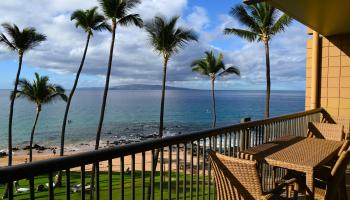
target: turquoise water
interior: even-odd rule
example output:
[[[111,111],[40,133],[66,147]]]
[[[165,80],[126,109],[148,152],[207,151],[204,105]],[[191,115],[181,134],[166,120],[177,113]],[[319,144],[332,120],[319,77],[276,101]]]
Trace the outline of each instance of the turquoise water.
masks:
[[[102,139],[113,141],[119,138],[137,137],[139,135],[147,135],[157,133],[159,117],[160,91],[154,90],[143,91],[139,90],[128,91],[124,90],[114,90],[109,93]],[[211,100],[210,91],[200,90],[170,90],[166,92],[165,120],[166,134],[170,135],[172,134],[183,133],[207,129],[211,127]],[[74,97],[69,118],[73,122],[68,124],[67,133],[67,143],[78,143],[84,141],[90,141],[94,140],[99,114],[102,91],[98,90],[79,90]],[[250,117],[253,119],[263,119],[265,91],[216,91],[217,109],[217,125],[222,126],[237,123],[243,117]],[[35,137],[35,143],[46,145],[59,145],[59,138],[65,104],[58,101],[43,107]],[[35,110],[35,106],[25,100],[16,100],[15,107],[13,137],[14,145],[21,147],[27,145],[31,128],[34,118]],[[271,98],[271,115],[275,116],[304,110],[304,91],[273,91]],[[10,91],[0,90],[0,148],[6,147],[7,135],[7,127],[9,100],[8,95]]]

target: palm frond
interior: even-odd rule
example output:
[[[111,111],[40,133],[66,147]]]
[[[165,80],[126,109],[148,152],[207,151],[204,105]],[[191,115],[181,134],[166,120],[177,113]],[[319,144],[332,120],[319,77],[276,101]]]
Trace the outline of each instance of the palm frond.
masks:
[[[234,66],[231,66],[229,67],[219,74],[219,76],[224,76],[228,75],[235,74],[239,76],[240,76],[240,69],[239,71],[238,67]]]
[[[233,66],[232,66],[227,69],[225,69],[225,65],[223,61],[223,54],[221,53],[220,52],[217,58],[214,54],[213,51],[206,51],[205,53],[205,57],[201,59],[193,61],[191,65],[192,70],[201,74],[206,75],[210,77],[215,79],[217,75],[221,76],[230,74],[234,74],[239,75],[240,73],[238,68]]]
[[[230,14],[233,17],[237,19],[238,19],[238,21],[250,29],[250,31],[254,32],[258,32],[260,31],[259,22],[254,18],[249,15],[246,9],[246,7],[248,6],[239,4],[231,9]]]
[[[289,16],[285,14],[283,14],[274,24],[271,29],[271,34],[274,35],[280,32],[283,32],[288,25],[290,25],[293,19]]]
[[[191,41],[197,41],[198,39],[197,35],[191,30],[181,27],[176,28],[177,20],[180,18],[176,16],[168,20],[164,17],[160,16],[156,16],[153,20],[146,23],[144,28],[149,35],[149,39],[151,44],[154,48],[154,50],[160,53],[164,53],[165,52],[170,55],[177,52],[181,48],[182,48]]]
[[[97,7],[93,7],[93,8],[85,10],[77,10],[73,12],[71,16],[71,20],[75,20],[75,24],[77,28],[80,27],[86,32],[91,34],[92,35],[93,34],[92,30],[102,31],[105,30],[111,31],[111,27],[110,26],[106,21],[105,17],[97,12]]]
[[[5,35],[1,33],[0,36],[0,44],[4,44],[5,46],[11,50],[15,51],[16,50],[17,50],[15,46],[9,41]]]
[[[227,28],[224,30],[224,34],[233,34],[243,38],[251,42],[255,41],[258,37],[259,36],[255,33],[248,30],[239,29],[231,28]]]
[[[119,20],[118,19],[118,24],[123,25],[121,26],[136,25],[138,27],[142,28],[143,26],[143,20],[141,19],[139,14],[132,14],[125,16]]]
[[[61,99],[65,101],[67,101],[67,97],[64,93],[65,91],[61,86],[49,83],[49,77],[47,76],[41,76],[37,73],[35,73],[35,78],[32,83],[26,79],[20,79],[19,82],[19,88],[20,88],[16,93],[12,92],[10,98],[24,98],[38,105],[47,104],[52,102],[55,100]]]

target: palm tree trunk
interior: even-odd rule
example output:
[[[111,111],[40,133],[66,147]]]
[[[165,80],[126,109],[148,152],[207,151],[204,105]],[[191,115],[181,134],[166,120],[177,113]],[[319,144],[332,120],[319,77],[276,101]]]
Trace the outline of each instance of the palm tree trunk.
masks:
[[[110,50],[108,65],[105,85],[103,97],[101,109],[99,122],[97,130],[96,137],[95,150],[98,150],[100,141],[101,134],[104,118],[106,103],[108,94],[109,84],[111,72],[113,56],[114,47],[116,31],[116,21],[114,18],[112,21],[112,39],[111,43]],[[95,168],[98,167],[94,164],[93,164],[90,187],[90,200],[94,200],[94,186]]]
[[[12,98],[11,98],[9,114],[8,129],[8,166],[11,166],[12,164],[12,130],[13,114],[14,108],[15,96]],[[18,69],[15,81],[14,90],[13,89],[14,95],[16,95],[18,86],[19,79],[21,71],[22,66],[23,54],[22,52],[19,52],[19,62]],[[2,194],[3,199],[8,197],[8,191],[9,189],[13,189],[13,187],[8,187],[10,186],[7,184],[5,186],[3,196]],[[12,184],[10,185],[12,186]]]
[[[216,108],[215,93],[215,78],[212,78],[211,80],[211,84],[212,100],[212,104],[213,120],[213,125],[212,125],[214,129],[216,126]]]
[[[60,156],[64,156],[65,136],[66,127],[67,123],[68,115],[71,103],[73,97],[78,84],[79,79],[82,69],[83,68],[88,48],[91,35],[92,34],[88,33],[85,47],[82,59],[78,70],[76,76],[74,83],[68,98],[65,110],[64,116],[61,133],[60,153]],[[62,172],[61,170],[58,174],[56,181],[55,186],[58,187],[62,185]]]
[[[12,99],[11,97],[10,109],[9,114],[9,118],[8,135],[8,166],[11,166],[12,164],[12,129],[13,115],[15,98],[14,96]],[[16,95],[18,86],[19,79],[21,71],[22,65],[23,55],[24,54],[20,52],[19,55],[19,64],[17,73],[15,81],[14,90],[13,89],[14,95]]]
[[[164,58],[163,63],[163,72],[162,89],[161,100],[160,115],[160,119],[159,132],[158,137],[161,138],[163,137],[164,121],[164,114],[165,98],[166,82],[167,66],[169,59],[169,57],[167,53],[164,53],[163,58]],[[159,150],[157,149],[154,153],[154,165],[152,166],[154,171],[156,170],[158,158],[159,158]],[[147,195],[147,200],[150,200],[151,198],[151,177],[150,179]]]
[[[100,114],[99,124],[98,125],[96,137],[95,149],[96,151],[99,147],[99,145],[101,134],[104,119],[106,103],[108,94],[110,77],[111,73],[112,64],[114,47],[116,31],[116,21],[113,21],[112,26],[112,39],[111,43],[110,50],[108,65],[107,71],[105,84],[103,97],[101,109]]]
[[[30,137],[29,153],[29,162],[32,162],[32,151],[33,143],[34,135],[38,119],[40,114],[41,108],[40,104],[37,108],[36,116],[32,129]]]
[[[159,134],[160,139],[162,136],[163,138],[164,120],[164,112],[165,98],[166,82],[167,66],[169,58],[167,54],[165,52],[164,56],[163,71],[162,89],[161,99],[160,116]]]
[[[269,118],[270,114],[270,98],[271,88],[270,71],[270,66],[269,49],[269,41],[267,40],[263,43],[265,44],[266,60],[266,84],[267,82],[266,88],[266,92],[265,109],[265,118]]]

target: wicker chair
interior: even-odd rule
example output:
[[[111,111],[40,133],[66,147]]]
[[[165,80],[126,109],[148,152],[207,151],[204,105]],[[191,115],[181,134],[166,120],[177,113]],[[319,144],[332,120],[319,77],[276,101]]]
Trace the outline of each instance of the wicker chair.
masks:
[[[289,199],[280,195],[284,192],[283,188],[288,185],[291,185],[294,180],[287,181],[283,184],[278,186],[272,191],[268,193],[263,193],[261,183],[259,178],[256,166],[256,161],[242,159],[230,157],[223,155],[210,151],[209,154],[212,164],[216,186],[216,200],[250,200],[257,199],[261,200],[266,199]]]
[[[346,192],[345,178],[345,174],[349,160],[349,154],[350,148],[343,150],[334,165],[329,169],[323,167],[315,170],[314,175],[314,198],[321,200],[342,200],[347,199]],[[297,185],[295,188],[298,193],[304,193],[307,191],[305,183],[305,177],[303,174],[295,172],[296,173],[289,173],[280,181],[288,180],[292,178],[298,180],[293,183],[294,186]]]
[[[344,131],[346,139],[350,139],[349,136],[350,138],[350,118],[338,117],[332,117],[334,120],[336,124],[343,125],[344,127]]]
[[[339,124],[321,123],[314,122],[310,122],[308,125],[309,130],[308,135],[308,137],[312,137],[321,138],[329,140],[332,140],[341,141],[345,139],[344,126]]]

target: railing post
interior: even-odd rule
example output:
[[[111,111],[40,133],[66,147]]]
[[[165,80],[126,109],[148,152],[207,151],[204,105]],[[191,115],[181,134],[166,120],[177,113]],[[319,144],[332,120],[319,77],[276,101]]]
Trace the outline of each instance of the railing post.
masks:
[[[241,130],[240,133],[241,137],[240,135],[240,149],[241,151],[245,149],[249,146],[250,136],[249,132],[251,131],[247,130]],[[240,123],[245,123],[251,121],[251,118],[241,118]]]

